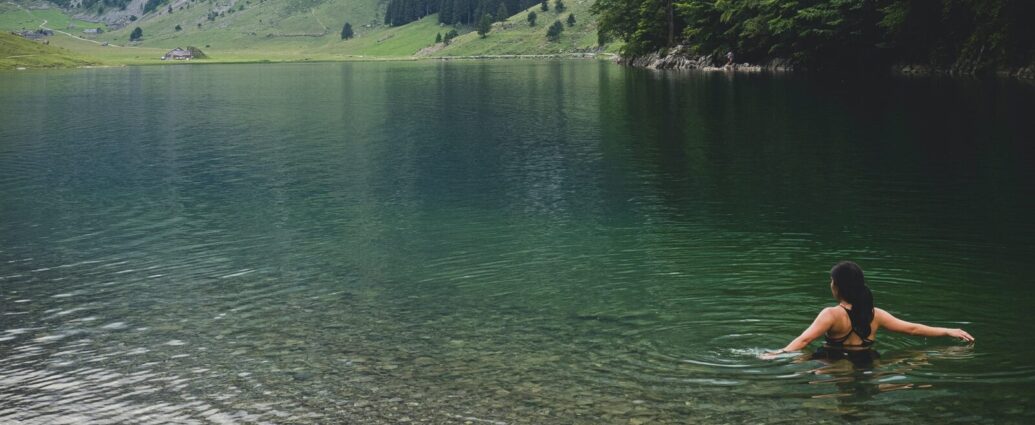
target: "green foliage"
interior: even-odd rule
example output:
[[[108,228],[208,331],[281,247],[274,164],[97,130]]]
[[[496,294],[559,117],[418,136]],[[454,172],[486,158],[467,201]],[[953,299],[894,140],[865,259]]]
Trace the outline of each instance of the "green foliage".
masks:
[[[478,23],[477,28],[477,32],[480,37],[485,38],[491,30],[492,20],[491,16],[487,14],[484,14]]]
[[[354,33],[351,24],[348,22],[346,22],[343,27],[342,31],[341,32],[341,38],[342,40],[346,40],[350,39],[354,37]]]
[[[437,33],[436,35],[435,42],[436,44],[444,42],[443,41],[442,35],[441,33]]]
[[[626,41],[624,54],[640,54],[677,44],[685,44],[692,53],[719,57],[729,50],[749,61],[759,62],[772,58],[786,58],[810,67],[883,66],[896,62],[925,63],[947,67],[977,69],[1000,65],[1025,65],[1035,56],[1035,1],[1027,0],[597,0],[590,10],[598,17],[600,38],[618,37]]]
[[[450,29],[446,34],[443,40],[444,43],[448,45],[455,38],[459,36],[459,34],[456,29]]]
[[[388,0],[388,4],[385,12],[384,23],[395,26],[402,25],[438,12],[438,22],[445,24],[477,24],[481,16],[488,14],[493,16],[496,21],[502,21],[511,16],[511,11],[517,11],[525,9],[532,5],[534,0]]]
[[[510,15],[507,10],[506,6],[504,2],[500,2],[495,15],[494,16],[496,21],[501,22],[506,20]]]
[[[529,24],[529,26],[535,26],[537,18],[537,15],[535,11],[530,11],[527,16],[526,19]]]
[[[556,13],[560,14],[561,13],[566,10],[566,6],[563,1],[564,0],[556,0],[554,9]]]
[[[143,34],[143,32],[141,28],[140,27],[136,27],[131,33],[129,39],[131,41],[137,41],[141,39]]]
[[[576,23],[576,20],[574,14],[572,13],[571,15],[570,13],[566,21],[569,27],[573,27]]]
[[[178,32],[183,30],[182,29],[181,25],[177,24],[174,29],[174,30]]]
[[[564,30],[564,27],[559,20],[555,20],[555,22],[549,27],[546,35],[548,40],[553,41],[558,41],[561,35]]]
[[[549,11],[548,1],[546,0],[542,0],[540,4],[540,9],[542,12],[546,12]]]
[[[192,46],[188,46],[186,50],[190,51],[192,54],[193,59],[208,59],[207,55],[202,52],[199,48]]]
[[[142,10],[144,14],[150,13],[157,9],[160,5],[167,0],[147,0],[144,5]]]

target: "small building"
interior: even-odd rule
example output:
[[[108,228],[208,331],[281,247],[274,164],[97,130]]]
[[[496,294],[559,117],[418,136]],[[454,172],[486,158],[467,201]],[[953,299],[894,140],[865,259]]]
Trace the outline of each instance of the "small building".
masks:
[[[97,35],[103,33],[103,30],[100,28],[88,28],[83,31],[85,34],[92,35]]]
[[[191,50],[185,50],[178,47],[170,51],[162,57],[162,60],[189,60],[193,58],[193,54]]]
[[[53,31],[46,29],[39,29],[35,30],[25,30],[18,32],[12,33],[27,39],[34,40],[40,40],[53,35]]]

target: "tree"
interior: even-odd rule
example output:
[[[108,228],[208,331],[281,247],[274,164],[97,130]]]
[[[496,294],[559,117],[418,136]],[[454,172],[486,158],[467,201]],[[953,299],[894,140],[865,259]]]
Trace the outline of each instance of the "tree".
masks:
[[[504,2],[501,1],[497,9],[495,19],[496,17],[496,21],[501,22],[505,21],[509,17],[509,13]]]
[[[571,15],[570,13],[567,19],[567,23],[569,27],[573,27],[576,23],[576,20],[574,14],[572,13]]]
[[[131,41],[137,41],[141,39],[143,34],[143,32],[141,28],[140,27],[136,27],[131,33],[129,39]]]
[[[542,0],[540,4],[540,10],[543,12],[549,11],[548,1],[546,0]]]
[[[450,44],[451,40],[455,38],[459,35],[456,29],[451,29],[451,30],[447,32],[443,40],[443,41],[446,45]]]
[[[484,14],[480,20],[477,26],[477,32],[481,38],[485,38],[490,31],[491,31],[492,19],[489,14]]]
[[[131,15],[129,19],[132,23],[132,21],[136,21],[138,19],[137,16],[133,15]]]
[[[535,11],[530,11],[527,16],[527,20],[530,26],[535,26],[537,15]]]
[[[563,1],[564,0],[556,0],[555,7],[555,12],[559,14],[566,10],[566,6]]]
[[[180,26],[179,24],[175,26],[174,30],[178,32],[178,31],[182,31],[182,29],[181,24]]]
[[[443,40],[442,35],[441,33],[437,33],[435,40],[435,44],[442,43]]]
[[[547,38],[551,41],[558,41],[562,32],[563,32],[564,28],[563,24],[559,20],[555,20],[555,21],[549,28],[547,32]]]
[[[343,27],[342,31],[341,32],[341,39],[346,40],[353,38],[354,34],[353,30],[350,23],[346,22]]]

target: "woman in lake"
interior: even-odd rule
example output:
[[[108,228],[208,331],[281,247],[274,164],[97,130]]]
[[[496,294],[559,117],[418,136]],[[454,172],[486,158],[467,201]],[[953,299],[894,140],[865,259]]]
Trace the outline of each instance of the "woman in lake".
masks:
[[[877,354],[871,350],[878,329],[883,328],[893,332],[930,337],[945,336],[955,337],[968,342],[973,342],[974,338],[964,330],[926,326],[901,320],[884,310],[874,307],[872,294],[865,282],[862,269],[855,262],[845,261],[837,264],[830,270],[831,280],[830,286],[833,296],[840,304],[835,307],[827,307],[820,312],[810,327],[781,350],[770,354],[800,351],[815,339],[825,335],[825,342],[822,348],[816,352],[816,356],[828,358],[853,358],[863,357],[872,359]]]

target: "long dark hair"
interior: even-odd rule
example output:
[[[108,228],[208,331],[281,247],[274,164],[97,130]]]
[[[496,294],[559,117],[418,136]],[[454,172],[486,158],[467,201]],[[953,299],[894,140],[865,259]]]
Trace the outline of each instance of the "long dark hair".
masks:
[[[852,328],[857,335],[862,338],[868,337],[871,332],[870,324],[874,316],[874,305],[872,293],[866,284],[862,270],[856,263],[849,261],[843,261],[836,264],[830,271],[831,278],[839,298],[851,304],[852,308],[848,312]]]

